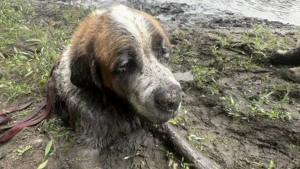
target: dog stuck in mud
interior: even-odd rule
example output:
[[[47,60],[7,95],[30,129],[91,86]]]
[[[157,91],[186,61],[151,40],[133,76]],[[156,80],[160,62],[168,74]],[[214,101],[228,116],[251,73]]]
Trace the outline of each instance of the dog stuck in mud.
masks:
[[[66,107],[66,111],[69,117],[68,121],[73,125],[81,140],[90,147],[96,147],[98,151],[106,148],[120,138],[145,129],[163,135],[165,141],[173,145],[179,152],[195,165],[195,168],[220,168],[218,164],[193,149],[189,143],[169,125],[164,123],[177,115],[181,107],[182,98],[184,94],[179,83],[174,77],[172,73],[167,67],[170,59],[171,45],[166,33],[160,24],[155,18],[148,14],[122,5],[116,5],[104,10],[99,10],[94,12],[88,16],[80,23],[71,40],[71,44],[66,49],[61,56],[58,64],[53,72],[53,76],[55,77],[58,100],[63,102]]]
[[[158,21],[148,14],[122,5],[116,5],[104,10],[99,10],[92,13],[83,20],[79,25],[72,38],[71,43],[66,49],[59,60],[59,64],[53,73],[56,79],[56,83],[57,94],[60,100],[64,102],[70,119],[74,125],[76,132],[80,134],[87,144],[100,149],[110,144],[113,140],[130,132],[146,123],[155,124],[161,124],[173,117],[179,112],[183,95],[183,92],[180,85],[175,79],[171,71],[167,68],[171,46],[166,33]]]

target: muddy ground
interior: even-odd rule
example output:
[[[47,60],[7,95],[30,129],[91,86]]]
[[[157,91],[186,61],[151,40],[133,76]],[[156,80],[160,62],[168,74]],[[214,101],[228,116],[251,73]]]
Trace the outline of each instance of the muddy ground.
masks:
[[[284,70],[291,66],[282,65],[272,65],[269,59],[272,51],[279,49],[291,49],[299,45],[300,33],[300,27],[253,18],[248,18],[228,12],[222,12],[218,15],[207,15],[191,12],[196,7],[183,4],[172,3],[156,4],[147,4],[143,2],[132,1],[125,4],[133,7],[147,11],[159,18],[169,34],[174,50],[170,67],[177,75],[186,94],[181,115],[169,122],[193,145],[195,149],[214,161],[224,168],[230,169],[253,168],[300,168],[300,85],[287,79],[284,75]],[[41,163],[48,160],[47,168],[182,168],[193,168],[189,162],[184,159],[170,146],[165,144],[160,138],[144,131],[138,131],[125,138],[121,138],[107,150],[102,152],[100,157],[96,156],[97,152],[81,144],[72,131],[63,125],[53,116],[45,122],[37,127],[31,127],[22,131],[9,141],[0,145],[0,169],[20,168],[25,169],[37,168]],[[59,30],[60,25],[71,24],[64,20],[61,14],[50,9],[48,2],[36,0],[33,4],[37,15],[33,18],[41,22],[52,20]],[[15,99],[7,101],[7,95],[2,94],[0,99],[2,108],[31,100],[38,103],[46,93],[45,86],[37,90],[43,94],[36,94],[34,90],[29,94],[19,96]],[[46,146],[50,139],[55,140],[51,153],[45,156]],[[1,62],[1,76],[5,76],[5,57]],[[60,3],[59,8],[73,8],[77,10],[77,7],[67,7]],[[57,136],[59,132],[63,133],[61,138]],[[64,38],[69,38],[71,34],[67,34]],[[25,147],[30,147],[27,151]]]

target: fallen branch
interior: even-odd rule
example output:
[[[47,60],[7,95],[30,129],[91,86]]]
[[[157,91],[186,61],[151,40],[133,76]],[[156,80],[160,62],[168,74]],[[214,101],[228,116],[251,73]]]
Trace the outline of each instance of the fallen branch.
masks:
[[[166,124],[161,127],[163,128],[156,128],[158,127],[153,128],[155,133],[159,133],[162,138],[166,141],[172,144],[173,148],[180,154],[188,161],[193,163],[197,169],[218,169],[222,168],[215,162],[200,152],[196,150],[195,149],[182,135],[180,135],[172,125],[168,123],[166,123]]]

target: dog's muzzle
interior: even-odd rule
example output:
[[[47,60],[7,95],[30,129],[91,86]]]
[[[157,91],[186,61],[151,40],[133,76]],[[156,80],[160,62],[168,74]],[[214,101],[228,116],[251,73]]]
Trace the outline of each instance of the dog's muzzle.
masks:
[[[184,94],[180,87],[180,86],[173,84],[174,85],[164,87],[160,87],[155,90],[154,93],[154,102],[158,108],[166,112],[168,112],[172,113],[178,110],[179,107],[184,96]]]

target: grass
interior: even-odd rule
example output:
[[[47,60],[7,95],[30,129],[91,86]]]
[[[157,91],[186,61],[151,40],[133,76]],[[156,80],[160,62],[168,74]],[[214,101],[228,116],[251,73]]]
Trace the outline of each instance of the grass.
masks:
[[[179,37],[184,37],[188,35],[188,32],[184,30],[179,29],[175,29],[170,33],[174,36]]]
[[[19,154],[20,156],[24,154],[24,153],[32,148],[32,146],[31,145],[27,145],[29,146],[22,147],[16,150],[18,152],[18,156]]]
[[[238,118],[236,117],[241,117],[243,116],[242,111],[239,107],[238,102],[237,104],[237,100],[236,102],[234,98],[233,100],[233,96],[224,96],[219,98],[224,101],[224,105],[223,103],[225,109],[229,115]]]
[[[205,146],[208,142],[210,143],[215,141],[217,137],[212,133],[206,133],[201,131],[201,130],[195,128],[191,128],[193,129],[190,129],[189,134],[187,136],[187,140],[193,144],[197,149],[201,151],[205,151],[206,146]]]
[[[237,71],[244,72],[255,72],[265,67],[269,64],[268,58],[270,50],[285,49],[290,49],[295,43],[293,38],[288,36],[282,37],[282,35],[275,33],[273,29],[269,27],[260,25],[253,25],[252,28],[245,31],[239,34],[229,33],[230,34],[221,33],[217,33],[217,40],[211,45],[210,50],[211,54],[215,60],[215,63],[222,64],[221,69],[212,65],[203,64],[202,56],[199,56],[199,51],[196,46],[200,45],[190,40],[189,31],[174,29],[171,35],[176,39],[182,39],[176,43],[174,52],[173,63],[178,64],[182,63],[182,58],[189,59],[187,65],[190,65],[197,86],[204,90],[202,91],[209,91],[211,95],[220,98],[225,110],[229,116],[242,119],[248,120],[253,117],[265,117],[271,119],[287,120],[292,118],[290,113],[285,110],[282,105],[288,103],[284,100],[293,101],[288,99],[288,93],[284,96],[285,98],[281,100],[277,100],[270,95],[280,90],[274,89],[268,89],[270,93],[265,93],[263,88],[261,89],[255,89],[259,94],[256,100],[250,100],[247,98],[243,101],[238,99],[235,95],[224,94],[218,80],[219,75],[223,73],[227,73],[231,74]],[[184,117],[178,117],[180,118],[170,120],[172,124],[186,126]],[[244,80],[245,76],[240,79],[246,82],[252,83],[256,80],[256,76],[251,76]],[[269,74],[260,81],[271,81],[272,78]],[[264,88],[272,88],[273,84],[265,85]],[[247,93],[242,94],[246,97]]]
[[[249,120],[249,116],[242,112],[247,111],[251,112],[250,116],[254,117],[258,117],[262,116],[271,119],[290,120],[292,117],[290,112],[285,111],[282,107],[282,105],[287,103],[289,100],[289,89],[286,90],[286,92],[281,100],[277,101],[272,98],[272,96],[276,91],[276,87],[274,87],[274,90],[267,92],[259,94],[257,98],[247,103],[241,102],[236,101],[233,96],[229,95],[230,96],[224,96],[220,98],[224,103],[225,109],[230,116],[237,118],[245,119]],[[240,107],[244,107],[243,109]]]
[[[215,56],[217,60],[221,61],[224,65],[224,70],[228,71],[237,70],[242,68],[246,70],[255,70],[261,66],[267,64],[268,60],[269,51],[274,51],[280,49],[289,50],[294,47],[295,41],[292,37],[286,36],[283,37],[275,32],[270,27],[259,25],[253,25],[252,28],[243,33],[239,36],[231,34],[227,35],[223,34],[218,35],[219,40],[211,46],[211,53]],[[227,53],[228,54],[224,55],[224,49],[227,49]]]
[[[177,160],[179,159],[175,157],[177,156],[173,153],[168,151],[166,155],[168,159],[168,167],[173,168],[179,168],[180,165],[180,168],[185,169],[191,169],[189,168],[195,166],[195,164],[186,162],[183,156],[181,159],[182,160]]]
[[[61,138],[64,140],[69,141],[73,141],[71,135],[71,131],[67,128],[62,125],[62,121],[58,119],[54,118],[50,118],[52,119],[46,119],[39,123],[37,127],[38,131],[42,133],[46,133],[50,138],[51,141],[52,139],[53,143],[55,143]],[[53,152],[55,152],[57,148],[56,149],[55,144],[53,144]]]
[[[182,108],[182,112],[184,112],[174,118],[170,119],[169,122],[169,123],[173,125],[186,127],[188,126],[190,122],[189,123],[189,119],[187,115],[188,111],[186,108]]]
[[[198,49],[197,48],[195,44],[194,44],[186,38],[189,34],[189,32],[184,30],[176,29],[175,29],[171,32],[171,36],[175,38],[176,39],[184,39],[178,43],[174,45],[173,50],[173,54],[171,57],[171,63],[173,64],[177,64],[177,65],[183,62],[184,57],[188,57],[195,58],[199,57]]]
[[[54,61],[58,56],[60,52],[69,42],[70,36],[79,20],[87,13],[87,10],[76,10],[76,8],[59,7],[55,4],[51,4],[46,11],[50,13],[42,13],[45,11],[39,11],[37,6],[30,1],[20,0],[13,3],[5,0],[0,0],[0,52],[1,56],[0,65],[0,81],[1,97],[7,99],[4,101],[10,101],[15,99],[21,95],[28,95],[32,93],[46,93],[39,90],[43,90],[48,79],[50,70],[53,65]]]
[[[259,95],[258,100],[254,100],[250,103],[251,107],[251,111],[253,115],[265,116],[271,119],[280,119],[282,120],[291,119],[291,113],[282,110],[282,104],[284,104],[288,102],[289,100],[289,88],[286,89],[286,92],[282,99],[277,102],[274,104],[273,104],[272,108],[267,108],[266,104],[267,105],[268,105],[271,99],[270,97],[273,95],[276,90],[276,89],[274,86],[275,90],[265,93]]]
[[[201,88],[208,88],[208,91],[209,89],[211,95],[215,95],[219,94],[219,88],[217,83],[215,80],[214,76],[217,72],[218,71],[214,68],[210,68],[202,66],[196,64],[192,66],[192,72],[196,82],[197,82],[197,85]]]
[[[38,3],[24,0],[13,1],[4,0],[0,0],[0,91],[0,100],[4,102],[8,102],[16,100],[21,97],[34,96],[34,99],[39,100],[45,97],[45,87],[49,77],[49,73],[55,60],[59,55],[61,51],[69,42],[71,34],[80,19],[84,17],[89,11],[73,7],[71,8],[59,6],[55,3],[50,3],[43,4],[43,8],[39,7]],[[48,162],[48,156],[54,154],[58,148],[56,143],[62,138],[71,142],[70,131],[62,126],[60,121],[56,119],[46,119],[38,125],[38,131],[46,134],[51,138],[45,149],[45,153],[44,162],[37,167],[41,169],[46,167]],[[23,147],[17,150],[20,156],[32,147]],[[24,116],[32,111],[24,111]]]
[[[270,54],[269,52],[273,50],[284,49],[290,49],[295,44],[295,40],[291,37],[287,36],[283,36],[276,32],[270,27],[259,25],[253,25],[252,28],[240,34],[231,34],[233,33],[226,34],[218,33],[218,41],[212,44],[211,49],[211,53],[215,58],[216,63],[221,63],[222,67],[221,72],[232,74],[235,71],[246,72],[253,72],[264,67],[269,64],[268,58]],[[279,119],[284,120],[291,119],[291,113],[286,111],[283,107],[283,105],[292,103],[294,101],[289,99],[289,87],[287,89],[284,96],[281,100],[277,100],[272,96],[274,92],[283,91],[283,89],[276,89],[280,84],[275,84],[274,88],[269,90],[269,94],[263,91],[255,91],[260,93],[255,100],[249,101],[247,98],[246,101],[238,100],[235,95],[221,93],[215,74],[220,72],[215,71],[208,71],[210,70],[214,70],[214,68],[202,67],[197,67],[193,66],[193,71],[199,86],[203,86],[218,96],[222,100],[224,108],[228,115],[237,118],[245,119],[249,120],[249,116],[260,117],[266,117],[272,119]],[[260,81],[271,81],[272,77],[268,75]],[[269,84],[263,88],[272,88],[273,84]],[[253,82],[253,78],[242,80],[252,82]],[[210,81],[215,82],[210,84],[206,83]]]
[[[23,83],[16,83],[15,81],[3,79],[0,79],[0,89],[5,92],[3,92],[3,96],[5,96],[8,100],[6,101],[9,101],[15,98],[21,94],[25,94],[26,95],[31,93],[31,91],[32,87],[30,85]]]
[[[281,49],[291,49],[291,44],[294,44],[294,40],[288,36],[282,37],[275,33],[274,34],[274,30],[272,30],[272,28],[260,25],[254,25],[250,31],[249,29],[249,32],[244,33],[243,36],[244,41],[248,44],[252,43],[254,44],[254,48],[258,51],[263,51],[266,49],[276,50]]]
[[[197,82],[199,86],[203,86],[206,83],[210,81],[213,77],[217,70],[214,68],[210,68],[199,65],[195,65],[193,66],[192,67],[192,71]]]
[[[201,137],[197,135],[193,134],[189,134],[187,137],[187,138],[190,142],[196,146],[196,148],[200,150],[201,151],[205,150],[204,149],[204,147],[203,143],[206,138],[205,137]]]
[[[73,142],[74,142],[70,129],[64,127],[61,120],[59,120],[55,118],[50,118],[52,119],[46,119],[39,123],[37,127],[37,130],[41,133],[45,133],[50,139],[45,148],[44,161],[37,167],[41,169],[42,169],[46,167],[48,163],[48,157],[56,154],[57,149],[65,150],[69,148],[68,143]],[[59,143],[59,145],[56,144]],[[63,144],[66,143],[65,145]]]
[[[71,139],[71,135],[70,130],[64,127],[63,126],[61,121],[57,119],[53,118],[52,119],[48,119],[44,120],[40,123],[39,123],[37,128],[39,132],[44,133],[45,133],[49,136],[50,140],[47,144],[44,151],[44,159],[42,163],[38,166],[38,169],[41,169],[46,168],[46,167],[48,163],[48,157],[52,155],[55,155],[56,151],[58,148],[63,149],[68,149],[68,146],[64,145],[63,146],[61,142],[60,145],[60,147],[57,147],[56,143],[59,142],[59,141],[62,137],[64,141],[74,141],[72,140]]]

